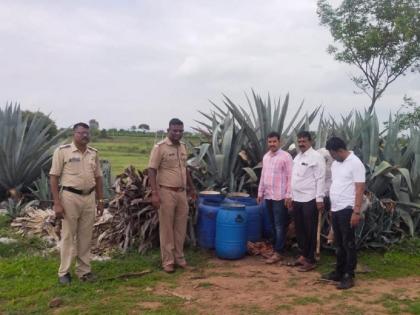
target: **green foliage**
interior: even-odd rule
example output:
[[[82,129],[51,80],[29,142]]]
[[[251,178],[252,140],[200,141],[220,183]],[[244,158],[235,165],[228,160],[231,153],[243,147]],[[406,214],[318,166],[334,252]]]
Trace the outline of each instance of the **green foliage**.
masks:
[[[112,166],[112,179],[118,174],[122,173],[128,165],[132,165],[141,171],[147,167],[151,149],[156,142],[161,140],[161,136],[156,136],[148,133],[146,134],[141,134],[133,136],[111,136],[106,139],[99,139],[92,141],[91,146],[92,146],[99,150],[99,156],[101,159],[108,160]],[[196,136],[185,136],[183,141],[191,142],[195,145],[199,143],[199,138]]]
[[[51,138],[48,135],[51,125],[46,123],[46,117],[39,115],[35,115],[29,123],[28,118],[23,118],[19,105],[11,105],[6,105],[4,109],[0,109],[0,133],[2,136],[0,139],[0,189],[10,190],[14,188],[18,190],[31,184],[36,178],[40,176],[42,169],[46,169],[51,161],[52,151],[59,142],[62,135],[63,131]]]
[[[15,236],[18,242],[0,247],[0,313],[11,314],[54,314],[58,312],[62,314],[127,314],[134,311],[149,314],[188,314],[182,311],[185,301],[181,298],[151,291],[154,287],[163,283],[168,284],[175,284],[180,273],[169,275],[160,270],[160,256],[157,250],[152,251],[145,255],[130,252],[124,255],[116,253],[110,261],[92,262],[93,271],[98,275],[99,280],[92,283],[83,283],[74,278],[70,287],[59,285],[57,281],[57,269],[59,265],[59,255],[39,255],[39,251],[47,249],[47,245],[38,239],[22,239]],[[192,266],[202,266],[207,257],[204,253],[189,250],[185,253],[189,262]],[[56,297],[60,297],[64,304],[58,309],[49,308],[48,303]],[[151,272],[141,277],[117,278],[128,273],[138,273],[149,269]],[[152,311],[145,306],[148,302],[154,302],[158,305],[156,310]]]
[[[386,129],[380,133],[377,118],[375,112],[371,113],[367,112],[363,115],[355,110],[346,116],[342,116],[341,121],[321,118],[320,127],[317,134],[322,136],[316,143],[321,147],[325,144],[324,140],[332,135],[339,136],[348,144],[348,148],[354,151],[365,164],[367,173],[367,183],[366,187],[369,204],[369,209],[365,212],[362,220],[356,231],[357,247],[382,248],[387,248],[391,245],[399,242],[406,237],[420,235],[420,131],[413,127],[404,140],[400,136],[400,123],[399,119],[394,120],[391,115]]]
[[[334,8],[325,0],[318,0],[318,13],[322,25],[328,26],[335,42],[340,44],[328,47],[328,52],[334,56],[336,60],[354,65],[360,70],[361,74],[350,77],[357,87],[371,98],[371,104],[368,111],[371,113],[377,100],[381,97],[387,87],[411,67],[415,68],[420,65],[420,4],[418,0],[386,0],[382,1],[372,0],[344,0],[338,8]]]
[[[402,131],[408,130],[412,126],[418,126],[420,123],[420,108],[416,102],[412,98],[405,95],[403,99],[404,103],[400,107],[398,111],[394,116],[394,120],[399,120],[399,130]],[[389,122],[385,122],[385,126],[387,126]]]
[[[32,187],[28,187],[34,197],[42,203],[44,203],[49,206],[52,199],[52,197],[49,184],[49,180],[47,176],[45,175],[44,171],[41,171],[41,176],[33,182],[33,189]]]
[[[24,212],[26,207],[32,206],[38,204],[38,200],[33,200],[26,203],[23,199],[19,199],[18,202],[11,198],[9,198],[6,205],[6,210],[8,214],[11,218],[15,218],[23,215]]]
[[[150,126],[148,124],[142,123],[143,124],[139,124],[138,129],[140,129],[144,134],[146,131],[150,131]]]
[[[261,166],[260,162],[267,151],[267,135],[272,131],[276,131],[281,135],[283,148],[287,149],[294,140],[297,132],[303,128],[307,129],[319,112],[320,107],[306,115],[301,115],[302,103],[296,110],[292,117],[288,121],[287,116],[289,105],[289,94],[282,103],[280,99],[274,101],[269,95],[266,101],[252,90],[252,102],[247,95],[248,109],[236,104],[225,95],[223,102],[225,109],[212,102],[213,110],[209,113],[201,113],[207,121],[198,121],[201,127],[195,129],[202,134],[205,141],[200,147],[196,148],[195,157],[190,160],[190,164],[195,170],[194,177],[201,188],[212,188],[233,191],[246,190],[251,193],[256,190],[259,170]]]
[[[49,139],[50,139],[57,135],[58,131],[57,127],[54,121],[47,115],[39,111],[35,112],[30,111],[28,110],[24,110],[26,111],[22,111],[22,115],[23,119],[28,119],[28,126],[29,126],[34,118],[34,117],[39,118],[41,118],[44,122],[44,127],[50,126],[49,127],[49,129],[47,133]]]

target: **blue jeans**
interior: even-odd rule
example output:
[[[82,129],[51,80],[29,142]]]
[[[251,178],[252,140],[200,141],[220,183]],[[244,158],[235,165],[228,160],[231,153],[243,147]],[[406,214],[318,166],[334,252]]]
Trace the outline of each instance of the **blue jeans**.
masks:
[[[288,211],[284,204],[284,200],[274,200],[266,199],[266,204],[272,222],[274,239],[274,250],[280,254],[284,253],[285,244],[287,231],[288,219]]]

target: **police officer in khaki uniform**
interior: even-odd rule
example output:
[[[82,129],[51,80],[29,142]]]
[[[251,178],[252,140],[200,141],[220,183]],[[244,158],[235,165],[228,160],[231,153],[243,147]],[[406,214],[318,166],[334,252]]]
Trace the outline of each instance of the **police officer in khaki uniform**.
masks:
[[[152,204],[158,210],[160,229],[160,242],[162,265],[164,271],[169,273],[173,272],[176,265],[182,268],[187,268],[187,263],[184,256],[183,248],[186,232],[189,208],[187,198],[187,191],[194,201],[196,195],[192,180],[189,173],[186,168],[187,154],[186,145],[180,141],[183,135],[184,128],[183,122],[176,118],[170,120],[167,137],[162,141],[156,144],[152,150],[149,163],[149,176],[152,189]]]
[[[97,150],[87,145],[90,139],[89,126],[84,123],[76,123],[73,128],[73,143],[61,146],[53,153],[52,166],[50,172],[50,179],[51,189],[54,201],[54,210],[57,218],[62,219],[61,242],[61,262],[58,273],[60,283],[68,285],[71,281],[70,269],[74,254],[76,255],[76,275],[83,281],[92,281],[96,277],[91,273],[90,258],[90,251],[92,240],[92,234],[96,208],[99,216],[103,213],[103,198],[102,173]]]

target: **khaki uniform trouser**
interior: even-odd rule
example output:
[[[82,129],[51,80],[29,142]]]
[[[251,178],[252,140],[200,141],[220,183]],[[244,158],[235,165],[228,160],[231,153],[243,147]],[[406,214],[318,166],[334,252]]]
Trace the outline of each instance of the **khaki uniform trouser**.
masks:
[[[176,192],[162,188],[159,193],[161,205],[158,211],[159,217],[160,246],[161,252],[162,265],[165,266],[183,262],[185,261],[183,249],[186,233],[188,218],[188,211],[189,211],[186,193],[185,192]]]
[[[91,193],[90,195],[84,196],[66,191],[62,191],[60,197],[61,202],[65,212],[64,219],[62,220],[61,239],[61,248],[60,252],[61,260],[58,275],[62,276],[69,272],[72,264],[73,257],[76,256],[76,275],[80,277],[91,271],[90,261],[91,257],[90,251],[92,242],[92,235],[96,209],[95,200],[95,194]]]

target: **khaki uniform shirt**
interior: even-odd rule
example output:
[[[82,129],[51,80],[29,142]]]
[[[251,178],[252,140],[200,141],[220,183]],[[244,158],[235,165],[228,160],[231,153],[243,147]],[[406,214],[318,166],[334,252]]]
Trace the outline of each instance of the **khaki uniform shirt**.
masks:
[[[165,139],[157,143],[152,149],[149,162],[149,168],[157,169],[157,184],[160,185],[172,187],[181,187],[186,188],[187,181],[186,178],[186,171],[187,151],[185,143],[182,142],[178,145],[173,144],[167,136]]]
[[[61,186],[66,186],[81,190],[87,190],[93,188],[96,184],[95,178],[103,176],[100,166],[98,154],[97,150],[88,146],[84,153],[78,150],[74,143],[63,145],[56,149],[53,155],[52,166],[49,174],[51,175],[60,176]]]

